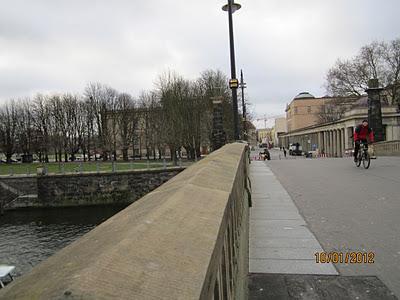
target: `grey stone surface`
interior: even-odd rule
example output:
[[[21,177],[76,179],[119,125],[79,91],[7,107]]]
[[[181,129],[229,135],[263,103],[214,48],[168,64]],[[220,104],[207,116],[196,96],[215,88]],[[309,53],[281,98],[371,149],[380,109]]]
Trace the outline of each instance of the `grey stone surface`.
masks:
[[[253,161],[250,167],[250,177],[252,181],[252,193],[253,205],[250,212],[250,272],[267,273],[288,273],[311,274],[338,274],[332,264],[316,264],[314,253],[323,251],[319,243],[308,227],[291,198],[267,166],[267,162],[259,161]]]
[[[315,259],[311,260],[307,259],[289,259],[289,256],[278,259],[258,259],[251,258],[249,265],[251,273],[270,273],[303,274],[315,274],[336,275],[338,274],[336,270],[332,264],[316,264]]]
[[[250,274],[249,279],[249,300],[296,300],[324,300],[328,299],[337,300],[397,300],[396,296],[385,286],[380,279],[374,276],[339,276],[307,275],[269,274]]]
[[[318,247],[314,248],[298,248],[290,247],[286,248],[278,247],[252,247],[249,255],[250,259],[256,258],[259,259],[286,259],[289,257],[294,260],[309,260],[313,258],[316,252],[321,252],[322,248]]]
[[[252,236],[250,239],[250,249],[258,247],[289,248],[287,247],[296,249],[303,248],[310,248],[315,249],[321,246],[315,238],[294,238],[280,237],[276,238],[270,237],[262,239],[258,237]]]
[[[268,164],[296,204],[311,230],[326,251],[337,251],[346,253],[353,251],[371,252],[375,254],[374,264],[336,264],[335,266],[341,274],[348,276],[376,275],[400,298],[400,176],[400,157],[379,157],[371,162],[371,167],[367,170],[355,167],[350,158],[281,160],[275,159],[277,152],[271,151],[272,159]]]

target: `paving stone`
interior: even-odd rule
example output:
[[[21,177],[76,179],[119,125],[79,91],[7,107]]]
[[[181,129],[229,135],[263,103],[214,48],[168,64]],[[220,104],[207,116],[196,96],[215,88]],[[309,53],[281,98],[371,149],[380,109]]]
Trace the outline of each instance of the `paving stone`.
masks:
[[[264,248],[258,247],[251,247],[249,255],[250,259],[256,258],[257,259],[292,259],[299,260],[297,259],[305,260],[309,260],[315,258],[315,253],[320,252],[322,249],[318,247],[316,248],[279,248],[271,247],[273,248],[263,247]]]
[[[313,274],[338,274],[332,264],[316,264],[314,257],[314,253],[323,251],[322,247],[308,228],[306,223],[300,214],[296,206],[286,191],[271,172],[260,172],[260,164],[255,163],[250,166],[251,177],[255,178],[252,183],[252,192],[253,206],[250,211],[250,271],[262,273],[290,273]],[[265,164],[261,164],[262,168],[270,170]]]
[[[317,264],[314,259],[307,260],[285,259],[256,259],[252,258],[254,259],[249,259],[249,269],[251,273],[270,273],[303,274],[324,274],[337,275],[338,273],[332,264]]]
[[[397,300],[396,296],[392,293],[380,279],[375,276],[343,276],[321,275],[276,274],[249,274],[249,300],[307,300],[305,299],[320,300],[330,299],[351,300],[357,299],[364,300]]]
[[[320,247],[322,250],[322,248],[318,242],[315,238],[298,238],[276,237],[270,237],[267,239],[262,239],[258,237],[251,236],[249,241],[251,250],[251,247],[276,247],[281,248],[279,247],[302,248],[312,248],[312,249]]]

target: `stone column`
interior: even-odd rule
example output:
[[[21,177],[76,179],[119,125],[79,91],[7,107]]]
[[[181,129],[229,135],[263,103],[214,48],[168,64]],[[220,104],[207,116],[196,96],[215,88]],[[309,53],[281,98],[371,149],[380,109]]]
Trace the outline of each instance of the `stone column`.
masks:
[[[325,154],[329,154],[329,131],[325,131],[324,134],[325,132]]]
[[[366,91],[368,94],[368,114],[369,126],[373,129],[375,136],[375,141],[384,141],[384,136],[382,120],[381,104],[380,99],[380,94],[383,89],[379,87],[378,79],[371,79],[368,83],[368,88]]]
[[[345,156],[345,133],[346,129],[344,127],[342,130],[342,136],[341,134],[342,138],[342,156]]]
[[[318,132],[317,135],[318,135],[317,139],[318,137],[317,145],[318,143],[317,147],[320,153],[322,149],[322,141],[323,137],[322,136],[322,132]]]
[[[337,145],[338,153],[338,157],[342,157],[342,144],[341,139],[342,141],[341,135],[342,137],[341,133],[341,129],[338,129],[337,132]]]
[[[349,143],[349,128],[346,128],[345,126],[344,133],[344,147],[345,149],[349,149],[350,148]]]
[[[326,131],[326,154],[329,155],[330,155],[330,131],[328,131],[330,130]]]
[[[330,156],[333,157],[334,155],[334,134],[332,129],[330,132]]]

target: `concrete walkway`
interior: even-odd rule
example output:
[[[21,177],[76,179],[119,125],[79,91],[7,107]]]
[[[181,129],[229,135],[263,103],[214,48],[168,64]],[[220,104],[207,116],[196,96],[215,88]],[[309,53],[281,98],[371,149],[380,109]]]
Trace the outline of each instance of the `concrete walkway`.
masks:
[[[249,263],[250,273],[274,273],[297,274],[323,274],[338,275],[338,273],[332,264],[318,264],[315,260],[315,253],[323,251],[322,247],[308,227],[291,198],[264,161],[253,161],[250,165],[250,176],[252,184],[252,196],[253,206],[250,212],[250,244]]]

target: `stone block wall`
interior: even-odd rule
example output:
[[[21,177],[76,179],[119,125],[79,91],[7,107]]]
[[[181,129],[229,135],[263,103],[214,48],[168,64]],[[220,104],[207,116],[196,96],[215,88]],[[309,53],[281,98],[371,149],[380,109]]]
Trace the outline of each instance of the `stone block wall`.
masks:
[[[131,203],[153,190],[179,173],[182,169],[177,167],[177,169],[119,172],[115,173],[55,175],[49,176],[39,176],[37,179],[38,198],[41,206],[50,207],[61,206],[92,205],[114,203]]]
[[[86,205],[98,205],[116,203],[131,203],[160,186],[183,170],[185,168],[169,168],[168,169],[136,170],[123,172],[109,173],[72,174],[40,176],[26,176],[4,177],[0,178],[0,203],[5,203],[16,197],[16,199],[6,205],[4,209],[11,209],[33,207],[56,207]]]

